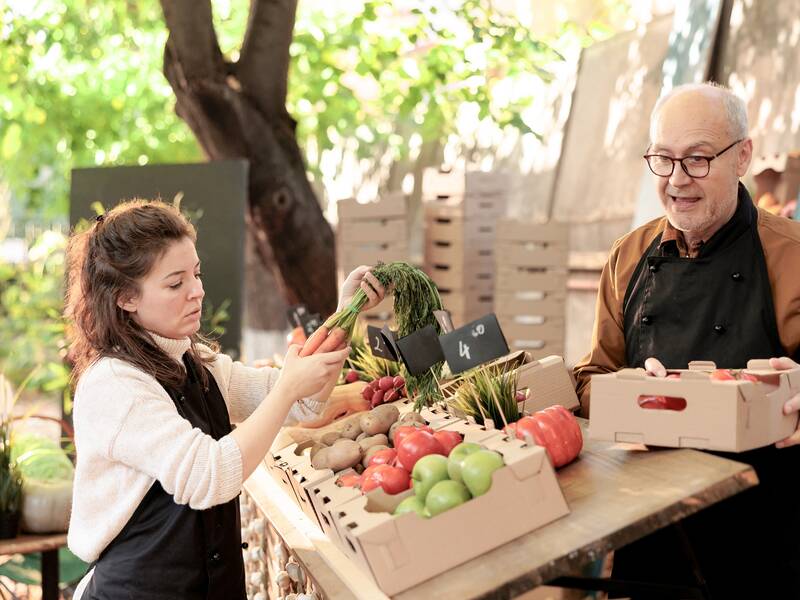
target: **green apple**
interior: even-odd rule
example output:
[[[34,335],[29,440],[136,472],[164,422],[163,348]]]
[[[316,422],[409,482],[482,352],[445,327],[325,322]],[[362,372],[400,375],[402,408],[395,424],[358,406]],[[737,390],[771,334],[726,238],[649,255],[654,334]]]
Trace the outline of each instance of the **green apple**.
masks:
[[[410,496],[399,503],[393,514],[398,515],[410,512],[414,512],[421,517],[425,517],[424,511],[425,509],[424,503],[416,496]]]
[[[489,450],[481,450],[471,454],[465,458],[461,466],[461,476],[464,483],[472,496],[479,496],[487,492],[490,488],[492,484],[492,476],[493,472],[503,467],[504,463],[502,456],[497,452]]]
[[[449,478],[456,481],[462,481],[461,473],[461,469],[463,461],[468,455],[483,449],[483,446],[475,443],[464,442],[455,446],[452,450],[448,458],[448,469]]]
[[[429,490],[437,483],[448,478],[448,459],[442,455],[436,454],[429,454],[421,458],[416,462],[412,471],[412,476],[413,488],[417,497],[424,503]]]
[[[470,496],[469,492],[463,483],[447,479],[435,484],[430,490],[427,495],[425,503],[425,507],[432,517],[461,504],[469,500]]]

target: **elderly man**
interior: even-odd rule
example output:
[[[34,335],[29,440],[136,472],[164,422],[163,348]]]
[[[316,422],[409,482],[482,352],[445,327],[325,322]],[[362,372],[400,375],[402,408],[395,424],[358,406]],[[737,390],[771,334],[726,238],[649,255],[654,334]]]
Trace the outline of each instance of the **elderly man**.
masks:
[[[712,360],[721,368],[744,368],[749,359],[771,357],[776,368],[791,368],[800,354],[800,224],[757,210],[739,178],[746,173],[752,154],[744,103],[725,88],[707,83],[677,87],[657,102],[651,118],[650,145],[644,158],[654,176],[665,214],[616,241],[601,276],[591,352],[574,367],[583,414],[590,410],[590,375],[643,366],[653,375],[665,376],[665,368],[685,368],[691,360]],[[800,431],[776,446],[728,456],[754,465],[762,484],[685,520],[685,527],[670,528],[620,550],[615,561],[615,578],[690,583],[698,565],[714,598],[800,598],[800,505],[792,493],[800,464]],[[786,403],[785,412],[800,410],[800,395]]]

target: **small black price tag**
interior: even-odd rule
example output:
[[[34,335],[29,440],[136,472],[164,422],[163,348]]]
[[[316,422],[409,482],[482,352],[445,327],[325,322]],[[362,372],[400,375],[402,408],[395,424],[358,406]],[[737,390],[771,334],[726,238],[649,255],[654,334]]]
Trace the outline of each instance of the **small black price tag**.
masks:
[[[453,374],[457,374],[505,355],[509,352],[507,343],[494,313],[492,313],[472,322],[440,337],[441,346],[448,364]]]
[[[371,353],[375,356],[385,359],[395,361],[397,360],[397,356],[390,345],[387,344],[381,329],[368,324],[367,329],[368,343]]]
[[[437,333],[433,325],[429,325],[396,341],[400,355],[408,370],[413,375],[419,375],[426,372],[436,364],[444,361],[444,357]]]
[[[384,345],[394,361],[400,360],[400,354],[395,333],[389,327],[386,323],[380,331],[381,338]]]
[[[322,324],[323,322],[320,315],[316,313],[312,314],[307,314],[300,317],[301,325],[306,336],[308,337],[314,333]]]
[[[302,323],[301,316],[308,315],[308,311],[305,305],[301,304],[299,305],[294,305],[288,308],[286,313],[288,322],[292,328],[298,327],[302,327]]]
[[[443,309],[441,310],[434,310],[433,314],[440,326],[443,334],[450,333],[454,328],[451,316],[449,311]]]

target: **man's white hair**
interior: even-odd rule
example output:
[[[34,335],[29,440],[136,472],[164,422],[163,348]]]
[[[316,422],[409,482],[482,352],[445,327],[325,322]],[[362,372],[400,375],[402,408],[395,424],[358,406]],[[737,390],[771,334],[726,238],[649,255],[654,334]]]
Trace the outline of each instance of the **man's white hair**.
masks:
[[[748,137],[748,120],[745,102],[727,87],[712,81],[707,82],[684,84],[673,88],[659,98],[651,114],[650,125],[650,137],[653,141],[653,130],[659,111],[668,100],[677,95],[688,92],[700,92],[720,97],[724,106],[731,136],[736,140]]]

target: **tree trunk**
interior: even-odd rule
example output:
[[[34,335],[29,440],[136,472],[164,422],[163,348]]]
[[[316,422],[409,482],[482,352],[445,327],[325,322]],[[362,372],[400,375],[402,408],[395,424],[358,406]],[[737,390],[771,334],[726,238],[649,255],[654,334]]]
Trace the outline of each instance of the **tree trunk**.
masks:
[[[296,0],[252,0],[247,30],[238,62],[229,64],[222,56],[213,26],[210,0],[161,0],[169,33],[164,56],[164,73],[176,95],[176,113],[190,125],[208,159],[245,158],[249,160],[249,231],[262,262],[273,269],[285,300],[290,304],[302,303],[326,317],[336,306],[335,256],[333,235],[307,178],[304,161],[295,136],[295,123],[285,108],[290,46],[295,18]]]

